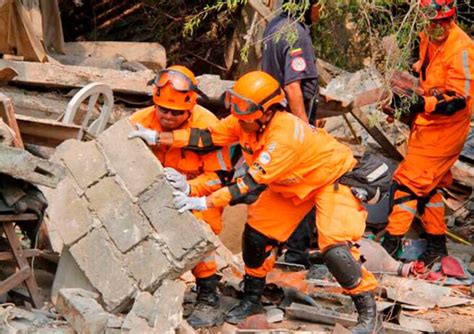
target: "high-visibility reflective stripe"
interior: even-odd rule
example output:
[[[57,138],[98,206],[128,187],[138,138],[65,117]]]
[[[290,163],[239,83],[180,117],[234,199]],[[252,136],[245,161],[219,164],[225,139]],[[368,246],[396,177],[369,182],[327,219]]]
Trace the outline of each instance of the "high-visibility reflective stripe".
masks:
[[[426,207],[444,207],[444,203],[442,202],[437,202],[431,203],[432,202],[428,203],[427,202]]]
[[[414,209],[403,204],[399,204],[399,206],[400,208],[413,214],[414,215],[416,215],[417,212],[416,209]]]
[[[463,65],[464,73],[466,77],[465,88],[465,96],[469,96],[470,88],[470,82],[471,78],[469,70],[468,57],[468,55],[467,50],[464,50],[462,54],[463,61]]]
[[[299,136],[299,132],[300,130],[298,121],[295,118],[294,122],[295,121],[294,137],[295,140],[297,140]]]
[[[221,170],[227,170],[227,167],[225,163],[222,150],[218,150],[217,153],[217,157],[220,167]]]
[[[217,180],[210,180],[206,182],[206,185],[211,186],[217,185],[222,183],[221,182],[219,179],[215,179]]]

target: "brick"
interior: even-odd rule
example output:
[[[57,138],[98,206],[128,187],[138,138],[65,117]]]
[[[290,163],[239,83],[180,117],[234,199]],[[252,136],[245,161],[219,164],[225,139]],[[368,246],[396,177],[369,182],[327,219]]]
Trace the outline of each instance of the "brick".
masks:
[[[109,315],[96,300],[100,295],[81,289],[61,289],[59,292],[58,299],[56,305],[56,309],[78,333],[90,334],[101,333],[105,332],[109,318]]]
[[[123,119],[102,133],[98,138],[98,140],[103,149],[111,168],[115,171],[124,182],[126,186],[133,195],[137,196],[147,188],[161,175],[163,175],[163,170],[160,163],[146,144],[140,138],[130,139],[126,138],[133,128],[127,119]]]
[[[136,291],[132,281],[122,267],[122,263],[118,260],[114,253],[114,247],[108,238],[105,230],[101,228],[92,231],[78,242],[70,248],[70,252],[93,286],[101,293],[105,308],[109,312],[122,310],[129,302],[132,294]]]
[[[127,265],[133,276],[138,282],[140,289],[153,291],[164,277],[169,273],[173,271],[172,265],[160,249],[159,245],[153,240],[148,240],[143,242],[125,255],[125,262]]]
[[[46,193],[49,205],[47,212],[52,225],[54,225],[63,242],[66,246],[70,246],[87,233],[91,227],[92,223],[92,218],[88,210],[86,202],[78,196],[75,190],[73,181],[69,177],[65,177],[58,185],[54,191],[50,191]]]
[[[65,172],[64,167],[59,164],[34,156],[25,150],[17,148],[13,148],[0,145],[0,172],[14,177],[20,179],[48,187],[55,188],[60,181],[64,176]]]
[[[176,210],[172,201],[172,187],[163,179],[159,179],[154,185],[139,197],[138,203],[141,208],[158,233],[160,237],[167,245],[174,257],[180,259],[190,250],[192,250],[195,245],[208,237],[208,235],[202,225],[203,223],[197,220],[191,213],[187,212],[181,214]]]
[[[103,179],[91,187],[86,192],[86,196],[89,200],[90,204],[105,227],[110,236],[120,251],[125,252],[137,244],[149,234],[151,229],[145,218],[139,214],[139,209],[134,206],[126,192],[116,182],[113,177],[108,177]]]
[[[95,141],[83,142],[71,139],[58,146],[55,153],[55,158],[62,160],[65,165],[69,170],[80,187],[84,190],[102,177],[107,174],[106,162],[104,157],[99,150]]]

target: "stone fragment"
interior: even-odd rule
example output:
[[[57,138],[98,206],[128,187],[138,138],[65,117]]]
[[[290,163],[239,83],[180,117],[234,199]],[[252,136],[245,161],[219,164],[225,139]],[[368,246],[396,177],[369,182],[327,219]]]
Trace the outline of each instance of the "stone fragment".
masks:
[[[73,327],[78,333],[91,334],[100,333],[104,333],[106,329],[109,317],[109,314],[103,310],[102,306],[96,301],[99,296],[98,294],[88,291],[80,289],[60,289],[56,305],[57,310]]]
[[[136,290],[134,283],[130,278],[125,269],[121,266],[123,265],[115,255],[113,249],[114,248],[104,229],[95,229],[70,248],[70,252],[81,269],[85,274],[91,283],[100,293],[102,297],[104,305],[107,311],[112,312],[119,311],[129,303],[132,295]]]
[[[138,138],[132,139],[127,139],[128,134],[134,129],[127,119],[123,119],[115,124],[100,135],[99,134],[98,140],[104,152],[111,167],[118,175],[122,179],[133,196],[137,196],[151,185],[159,176],[163,174],[163,169],[157,158],[153,154],[152,152],[142,140]]]
[[[60,289],[73,288],[77,288],[93,292],[97,291],[86,276],[70,253],[68,248],[63,248],[55,275],[51,292],[51,299],[54,305],[56,303],[58,294]]]
[[[154,296],[156,299],[158,308],[155,322],[158,326],[156,328],[163,332],[169,331],[170,329],[175,330],[181,323],[183,315],[183,302],[186,285],[182,282],[165,279],[159,289],[155,291]]]
[[[148,223],[139,213],[137,209],[133,204],[127,194],[120,186],[113,177],[107,177],[102,180],[87,190],[86,194],[91,206],[94,210],[110,236],[120,251],[125,252],[137,244],[147,236],[150,231]]]
[[[69,170],[80,187],[84,190],[102,177],[107,174],[106,162],[95,141],[83,142],[71,139],[63,143],[56,148],[55,159],[59,159],[63,161],[65,165]]]

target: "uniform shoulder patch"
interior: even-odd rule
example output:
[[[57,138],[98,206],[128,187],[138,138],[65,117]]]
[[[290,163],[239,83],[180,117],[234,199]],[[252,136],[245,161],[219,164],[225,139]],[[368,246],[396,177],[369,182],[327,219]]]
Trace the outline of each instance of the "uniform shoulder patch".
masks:
[[[307,65],[305,59],[302,57],[296,57],[292,59],[290,64],[292,69],[297,72],[300,72],[305,70]]]
[[[266,165],[267,164],[271,161],[271,157],[269,153],[265,151],[260,154],[258,160],[262,165]]]

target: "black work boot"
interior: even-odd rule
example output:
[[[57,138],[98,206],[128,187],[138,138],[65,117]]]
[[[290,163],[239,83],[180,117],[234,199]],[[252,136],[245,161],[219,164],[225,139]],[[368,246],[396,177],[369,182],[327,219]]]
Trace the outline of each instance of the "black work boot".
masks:
[[[220,304],[217,292],[218,277],[215,275],[205,278],[197,278],[196,281],[198,293],[195,306],[193,311],[187,319],[188,324],[194,328],[217,326],[223,324],[223,315],[219,308]]]
[[[357,334],[379,333],[383,333],[382,327],[382,323],[381,318],[377,316],[376,307],[375,297],[373,292],[362,292],[351,296],[358,314],[357,324],[351,328],[352,333]]]
[[[430,267],[436,262],[440,261],[442,257],[447,256],[448,254],[446,246],[446,235],[435,235],[426,233],[424,237],[428,240],[427,247],[424,253],[420,256],[419,260],[424,262],[425,266]]]
[[[260,301],[265,285],[265,278],[258,278],[247,275],[245,275],[244,280],[244,294],[242,300],[235,306],[226,314],[225,321],[231,324],[238,324],[244,321],[249,316],[263,312],[263,308]]]
[[[384,239],[382,243],[382,247],[387,251],[389,255],[398,260],[398,258],[397,254],[399,249],[401,249],[402,243],[402,236],[396,236],[392,235],[388,232],[385,232]]]

